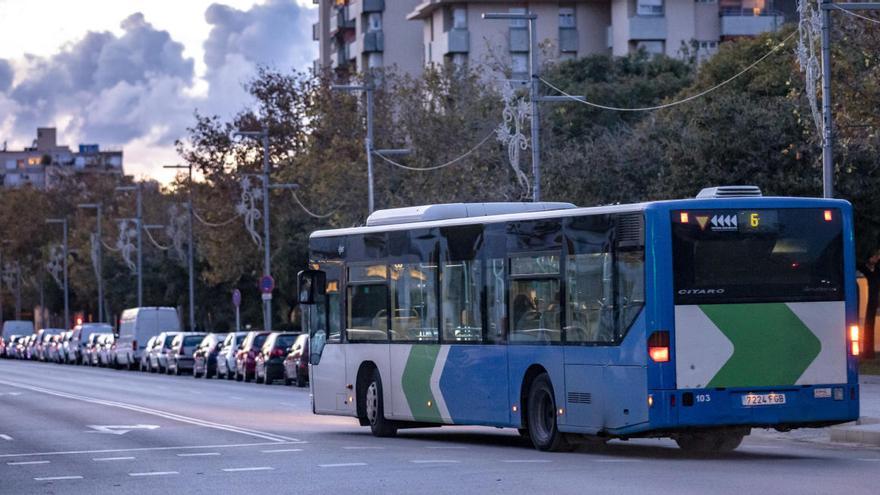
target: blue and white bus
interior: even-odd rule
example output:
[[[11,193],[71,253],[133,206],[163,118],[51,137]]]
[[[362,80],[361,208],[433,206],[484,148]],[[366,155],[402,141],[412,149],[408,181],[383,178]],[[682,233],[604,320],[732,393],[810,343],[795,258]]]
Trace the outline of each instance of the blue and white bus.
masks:
[[[565,450],[584,438],[672,437],[683,450],[732,451],[753,428],[820,427],[857,419],[859,411],[857,369],[859,346],[851,205],[842,200],[761,196],[756,187],[711,187],[692,199],[584,208],[565,203],[496,203],[435,205],[376,211],[363,227],[314,232],[310,238],[310,269],[300,273],[298,291],[311,337],[310,378],[314,413],[353,416],[379,436],[392,436],[401,428],[446,425],[481,425],[516,428],[540,450]]]

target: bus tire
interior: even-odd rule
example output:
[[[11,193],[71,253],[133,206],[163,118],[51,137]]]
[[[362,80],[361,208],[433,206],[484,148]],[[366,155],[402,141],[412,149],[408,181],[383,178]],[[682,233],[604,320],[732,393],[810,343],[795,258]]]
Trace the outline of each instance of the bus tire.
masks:
[[[676,435],[675,440],[679,448],[687,452],[698,453],[726,453],[734,451],[742,442],[744,438],[748,433],[748,429],[740,429],[736,430],[722,430],[687,433]]]
[[[381,378],[378,370],[374,369],[373,373],[368,385],[365,390],[364,395],[366,416],[372,432],[374,436],[381,437],[388,437],[395,436],[397,432],[397,427],[393,422],[386,419],[384,415],[383,392]]]
[[[555,398],[551,381],[546,373],[542,373],[535,378],[530,387],[528,396],[527,423],[529,436],[536,449],[543,451],[565,451],[570,450],[571,446],[567,440],[565,434],[558,430]]]

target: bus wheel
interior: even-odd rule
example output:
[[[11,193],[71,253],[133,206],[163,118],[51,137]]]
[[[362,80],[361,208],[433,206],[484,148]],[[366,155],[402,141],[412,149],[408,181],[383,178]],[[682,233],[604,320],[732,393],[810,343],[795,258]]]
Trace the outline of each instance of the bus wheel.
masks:
[[[739,446],[749,431],[748,429],[738,429],[734,430],[728,430],[710,431],[680,434],[675,438],[676,442],[681,449],[688,452],[699,453],[724,453],[731,452]]]
[[[561,451],[570,450],[571,446],[567,441],[564,434],[558,430],[556,421],[557,413],[552,385],[547,374],[543,373],[536,378],[530,387],[528,397],[527,422],[529,435],[535,448],[542,451]]]
[[[383,396],[381,379],[378,370],[374,370],[373,375],[365,391],[364,400],[366,416],[374,436],[381,437],[388,437],[396,435],[397,429],[393,422],[387,420],[384,416]]]

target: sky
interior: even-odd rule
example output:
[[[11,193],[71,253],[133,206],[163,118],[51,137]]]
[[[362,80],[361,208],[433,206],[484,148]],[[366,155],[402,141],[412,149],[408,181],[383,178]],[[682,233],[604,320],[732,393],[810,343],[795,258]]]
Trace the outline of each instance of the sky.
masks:
[[[307,0],[0,0],[0,141],[6,141],[10,150],[29,146],[39,127],[57,127],[59,144],[99,143],[103,148],[123,148],[126,174],[168,181],[174,172],[162,169],[162,165],[180,162],[173,145],[175,139],[185,137],[186,127],[194,123],[194,111],[227,118],[251,103],[242,87],[260,64],[285,69],[306,70],[317,56],[317,43],[311,39],[311,26],[317,19],[316,5]]]

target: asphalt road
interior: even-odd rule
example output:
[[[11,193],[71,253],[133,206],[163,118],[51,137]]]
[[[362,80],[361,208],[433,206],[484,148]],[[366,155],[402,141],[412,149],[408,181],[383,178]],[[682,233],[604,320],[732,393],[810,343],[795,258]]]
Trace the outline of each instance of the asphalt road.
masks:
[[[704,458],[684,454],[669,440],[614,441],[603,447],[584,447],[573,453],[551,454],[536,451],[512,431],[478,427],[450,427],[403,431],[397,438],[375,439],[352,419],[311,415],[307,389],[229,382],[60,365],[0,360],[0,494],[54,493],[65,494],[128,493],[316,493],[399,494],[408,493],[621,493],[880,494],[880,448],[822,442],[821,435],[791,435],[755,431],[733,455]]]

